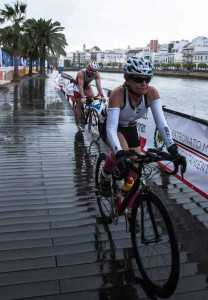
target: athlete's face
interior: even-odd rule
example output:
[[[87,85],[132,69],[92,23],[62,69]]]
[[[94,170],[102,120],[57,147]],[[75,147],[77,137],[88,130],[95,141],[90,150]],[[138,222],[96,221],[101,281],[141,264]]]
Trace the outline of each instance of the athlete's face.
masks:
[[[88,66],[87,71],[90,77],[92,77],[96,72],[96,70],[93,70],[90,66],[89,68]]]
[[[130,86],[131,90],[137,94],[146,94],[148,89],[149,83],[151,80],[151,76],[132,76],[126,80],[128,85]]]

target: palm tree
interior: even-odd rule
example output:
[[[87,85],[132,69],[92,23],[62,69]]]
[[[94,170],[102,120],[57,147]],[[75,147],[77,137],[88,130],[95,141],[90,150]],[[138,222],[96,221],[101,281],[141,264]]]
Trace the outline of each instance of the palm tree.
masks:
[[[14,79],[19,77],[18,64],[18,58],[20,51],[20,39],[22,32],[22,25],[25,18],[26,9],[27,5],[22,3],[18,2],[14,3],[14,7],[10,6],[9,4],[5,4],[5,9],[1,9],[0,12],[0,24],[2,24],[8,21],[12,22],[12,25],[0,29],[0,42],[5,50],[8,49],[13,54],[14,58],[14,73],[13,77]]]
[[[21,38],[21,56],[22,56],[29,59],[30,62],[29,67],[29,76],[32,76],[32,71],[33,61],[37,61],[39,59],[38,46],[36,42],[36,38],[35,31],[32,29],[36,22],[36,20],[34,19],[27,19],[29,20],[25,21],[23,26],[24,28],[24,33]]]
[[[66,55],[64,48],[67,44],[64,33],[59,33],[65,28],[60,26],[60,22],[55,22],[53,23],[51,19],[47,21],[42,18],[38,20],[32,19],[30,25],[31,30],[34,31],[34,35],[36,36],[35,41],[36,45],[38,45],[38,49],[40,60],[40,75],[45,75],[45,61],[49,53],[60,55]]]

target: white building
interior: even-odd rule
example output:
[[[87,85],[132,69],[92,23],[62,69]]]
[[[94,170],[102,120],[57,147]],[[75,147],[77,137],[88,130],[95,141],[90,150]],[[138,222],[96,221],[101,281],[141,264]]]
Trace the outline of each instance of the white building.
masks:
[[[173,47],[171,52],[178,53],[182,53],[183,51],[184,46],[185,46],[190,42],[187,40],[182,40],[178,41],[174,41],[173,43]]]
[[[185,46],[183,48],[183,62],[188,63],[193,63],[194,49],[194,44],[191,42],[189,43]]]
[[[133,49],[128,49],[128,52],[127,50],[126,54],[127,59],[129,57],[136,56],[140,56],[143,51],[143,49],[141,48],[137,48]]]
[[[102,64],[105,66],[109,64],[117,65],[121,65],[128,57],[138,55],[148,59],[153,63],[183,63],[185,62],[190,63],[194,62],[197,66],[200,63],[208,63],[208,38],[204,37],[198,36],[190,42],[188,40],[172,41],[167,44],[158,45],[158,52],[150,52],[150,44],[145,47],[140,47],[132,49],[129,45],[127,50],[121,49],[120,48],[111,50],[101,51],[98,47],[94,47],[86,52],[86,48],[83,44],[83,52],[78,51],[69,53],[67,55],[64,59],[76,64],[84,64],[91,60],[95,60],[98,64]]]
[[[182,40],[178,41],[172,41],[168,44],[164,44],[159,46],[159,52],[155,54],[155,63],[182,63],[184,60],[184,54],[183,52],[184,46],[188,44],[190,42],[187,40]]]
[[[198,37],[192,40],[192,42],[194,45],[195,46],[203,46],[208,47],[208,38],[206,37],[198,36]]]
[[[164,53],[158,52],[160,53],[155,53],[155,58],[154,63],[173,63],[175,58],[175,53]]]
[[[91,59],[96,61],[98,63],[102,63],[104,66],[108,64],[113,64],[118,65],[116,64],[121,64],[125,61],[125,57],[124,50],[123,51],[111,50],[110,50],[103,51],[97,51],[91,52]]]
[[[183,48],[183,56],[184,62],[190,63],[194,63],[196,64],[196,68],[198,68],[198,64],[203,63],[208,63],[208,38],[199,36],[198,37],[194,39],[188,44]]]
[[[154,63],[155,59],[156,52],[144,51],[140,53],[139,52],[139,56],[143,57],[143,58],[147,59],[151,62]]]
[[[71,52],[67,53],[66,58],[65,56],[64,61],[69,61],[70,64],[84,64],[90,61],[91,59],[91,54],[88,52],[83,52],[78,51],[74,52]]]
[[[66,58],[65,56],[64,60],[69,60],[71,64],[73,61],[73,54],[74,53],[70,52],[68,54],[67,52]]]
[[[208,47],[206,46],[195,46],[194,49],[193,57],[193,61],[198,67],[198,64],[203,63],[204,63],[208,64]]]

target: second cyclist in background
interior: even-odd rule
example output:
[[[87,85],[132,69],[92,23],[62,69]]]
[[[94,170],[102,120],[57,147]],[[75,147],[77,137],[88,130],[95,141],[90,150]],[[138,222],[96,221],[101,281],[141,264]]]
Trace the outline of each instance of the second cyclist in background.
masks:
[[[83,129],[81,125],[81,108],[83,103],[85,103],[85,96],[92,98],[94,97],[94,93],[90,83],[94,80],[102,101],[106,101],[101,85],[101,81],[100,74],[98,71],[98,66],[96,62],[94,61],[90,61],[86,69],[82,69],[78,71],[77,76],[74,83],[74,98],[76,102],[76,107],[75,114],[77,121],[78,129],[79,131],[83,131]]]

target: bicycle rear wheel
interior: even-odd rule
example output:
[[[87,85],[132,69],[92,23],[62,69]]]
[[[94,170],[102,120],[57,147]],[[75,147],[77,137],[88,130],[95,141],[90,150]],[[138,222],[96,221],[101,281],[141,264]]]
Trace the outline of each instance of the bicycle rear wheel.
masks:
[[[103,197],[100,188],[100,178],[106,158],[107,157],[105,153],[101,153],[98,158],[96,166],[95,179],[95,190],[97,198],[98,205],[100,212],[101,216],[104,218],[107,223],[112,223],[111,213],[112,209],[112,207],[111,203],[112,199],[110,198]]]
[[[169,215],[164,205],[161,200],[156,194],[149,190],[146,190],[144,195],[139,194],[134,203],[132,210],[132,218],[131,220],[132,224],[131,238],[137,264],[140,271],[144,279],[151,289],[157,296],[165,298],[172,295],[178,283],[180,267],[180,261],[178,244],[173,225]],[[136,221],[140,227],[140,232],[137,232],[136,227]]]

